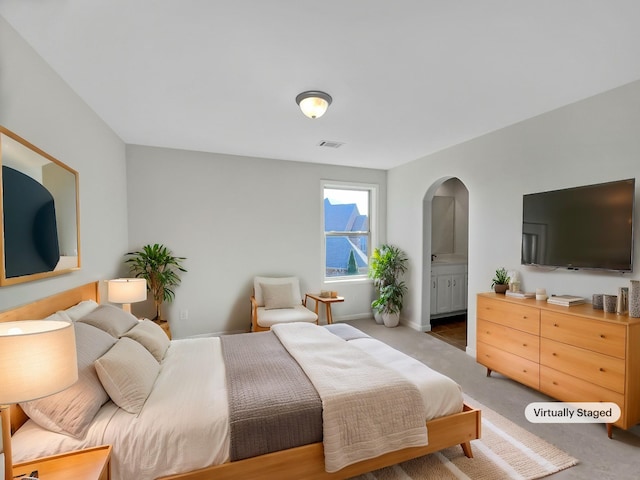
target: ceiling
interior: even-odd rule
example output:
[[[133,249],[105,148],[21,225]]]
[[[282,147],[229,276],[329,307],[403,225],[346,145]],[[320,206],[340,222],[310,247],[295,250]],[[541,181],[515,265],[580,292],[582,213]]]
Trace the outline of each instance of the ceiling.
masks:
[[[329,164],[388,169],[514,123],[610,89],[640,79],[640,3],[636,0],[321,0],[0,0],[0,14],[126,143]],[[334,100],[324,117],[312,121],[302,115],[294,101],[299,92],[317,89],[329,93]],[[341,148],[319,147],[321,141],[342,142]]]

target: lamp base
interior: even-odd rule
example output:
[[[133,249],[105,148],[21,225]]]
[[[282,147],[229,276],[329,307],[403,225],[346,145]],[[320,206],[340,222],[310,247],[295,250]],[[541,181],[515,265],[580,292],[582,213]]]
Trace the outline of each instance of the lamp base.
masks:
[[[125,311],[129,313],[131,313],[131,304],[129,303],[125,303],[127,304],[122,304],[122,309]]]
[[[2,441],[4,457],[4,479],[13,479],[13,474],[12,454],[11,445],[11,425],[10,406],[6,405],[0,405],[0,418],[2,429]]]

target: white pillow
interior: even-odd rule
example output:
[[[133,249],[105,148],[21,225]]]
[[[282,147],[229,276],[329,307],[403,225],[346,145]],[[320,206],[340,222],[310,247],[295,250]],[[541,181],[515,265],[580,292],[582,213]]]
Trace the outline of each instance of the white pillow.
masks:
[[[78,368],[78,381],[70,387],[56,394],[32,401],[20,404],[27,415],[42,427],[54,432],[66,434],[79,438],[83,438],[91,422],[100,408],[109,398],[98,377],[94,365],[95,360],[105,354],[115,344],[116,339],[105,332],[90,325],[82,323],[74,323]]]
[[[145,347],[154,357],[159,362],[161,362],[170,344],[170,340],[162,328],[154,322],[148,319],[144,319],[123,335],[136,341]]]
[[[73,323],[73,320],[69,317],[65,311],[58,311],[46,317],[44,320],[51,321],[63,321],[69,323]]]
[[[114,306],[113,305],[100,305],[88,314],[77,320],[80,322],[87,323],[104,331],[110,334],[116,338],[118,338],[138,324],[137,318],[132,314]]]
[[[71,320],[73,322],[78,320],[92,311],[100,305],[93,300],[85,300],[63,311]]]
[[[127,412],[135,414],[139,413],[150,393],[160,370],[159,364],[147,349],[137,342],[124,336],[104,355],[95,361],[95,365],[98,376],[107,393],[114,403]]]
[[[261,284],[262,293],[264,300],[264,305],[267,310],[273,309],[292,308],[300,302],[293,299],[292,289],[293,287],[291,283],[285,283],[283,284]]]

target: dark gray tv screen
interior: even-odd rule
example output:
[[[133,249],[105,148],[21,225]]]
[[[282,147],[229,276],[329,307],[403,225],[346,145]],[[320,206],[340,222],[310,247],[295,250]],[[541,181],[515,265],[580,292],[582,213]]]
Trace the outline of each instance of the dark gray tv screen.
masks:
[[[617,181],[545,192],[523,195],[522,253],[521,264],[532,265],[563,267],[571,269],[599,269],[629,272],[633,270],[633,223],[635,178]]]

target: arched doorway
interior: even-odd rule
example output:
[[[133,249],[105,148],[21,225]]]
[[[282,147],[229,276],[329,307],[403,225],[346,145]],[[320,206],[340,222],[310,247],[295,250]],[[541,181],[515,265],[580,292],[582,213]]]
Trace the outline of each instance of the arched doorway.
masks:
[[[455,177],[444,177],[433,184],[427,191],[423,200],[423,258],[422,325],[433,335],[464,350],[466,345],[467,277],[469,192],[462,181]]]

